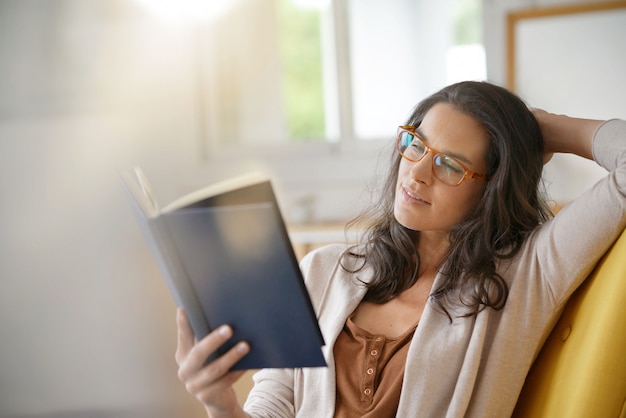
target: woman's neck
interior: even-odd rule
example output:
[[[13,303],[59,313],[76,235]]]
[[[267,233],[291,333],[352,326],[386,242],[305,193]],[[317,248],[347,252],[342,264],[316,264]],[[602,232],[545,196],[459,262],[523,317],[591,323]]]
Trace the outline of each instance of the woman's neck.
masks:
[[[449,234],[441,232],[422,231],[419,235],[418,241],[416,244],[417,251],[419,255],[420,263],[419,272],[420,276],[423,274],[436,273],[444,262],[450,247]]]

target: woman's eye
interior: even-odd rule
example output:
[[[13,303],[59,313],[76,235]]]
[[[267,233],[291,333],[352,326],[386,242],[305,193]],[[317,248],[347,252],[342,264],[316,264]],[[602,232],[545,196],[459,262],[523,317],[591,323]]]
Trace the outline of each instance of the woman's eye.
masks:
[[[453,173],[460,174],[464,173],[465,170],[455,162],[454,161],[446,160],[445,165],[446,170]]]
[[[417,140],[413,140],[413,141],[410,146],[420,153],[422,153],[424,150],[425,149],[424,144]]]
[[[456,161],[449,157],[443,156],[438,156],[436,159],[436,164],[443,168],[447,173],[454,174],[462,175],[465,171]]]

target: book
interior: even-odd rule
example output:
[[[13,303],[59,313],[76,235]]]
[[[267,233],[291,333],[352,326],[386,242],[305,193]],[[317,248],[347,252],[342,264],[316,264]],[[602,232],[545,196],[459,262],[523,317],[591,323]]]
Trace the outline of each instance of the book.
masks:
[[[326,366],[321,349],[324,342],[270,179],[260,173],[253,173],[220,182],[184,196],[161,209],[157,203],[147,179],[140,168],[120,172],[120,177],[128,193],[135,217],[171,294],[177,305],[185,309],[196,339],[200,340],[219,325],[228,324],[233,328],[233,337],[206,361],[211,360],[224,353],[239,341],[248,341],[251,351],[235,365],[233,369],[320,367]]]

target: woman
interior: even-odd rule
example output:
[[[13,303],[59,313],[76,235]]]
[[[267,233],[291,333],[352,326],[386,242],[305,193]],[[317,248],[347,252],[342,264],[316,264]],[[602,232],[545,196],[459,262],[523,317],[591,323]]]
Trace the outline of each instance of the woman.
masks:
[[[178,311],[179,343],[176,355],[180,379],[205,406],[210,417],[268,416],[273,417],[509,417],[534,357],[568,299],[626,225],[626,122],[577,119],[536,110],[531,113],[521,100],[504,89],[484,82],[463,82],[442,89],[418,105],[406,125],[399,128],[391,167],[379,204],[362,216],[371,222],[366,240],[359,246],[332,245],[310,253],[301,264],[325,340],[328,368],[259,371],[255,376],[255,385],[243,410],[237,403],[231,386],[242,373],[226,371],[249,351],[245,341],[206,367],[203,360],[231,336],[230,328],[224,326],[195,345],[183,311]],[[539,191],[543,163],[555,152],[573,153],[596,161],[611,173],[552,219]]]

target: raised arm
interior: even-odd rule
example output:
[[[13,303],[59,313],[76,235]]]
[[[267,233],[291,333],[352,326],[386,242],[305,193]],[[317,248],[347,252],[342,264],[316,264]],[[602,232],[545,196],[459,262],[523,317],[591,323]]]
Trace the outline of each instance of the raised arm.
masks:
[[[570,153],[594,160],[608,171],[607,176],[562,209],[553,220],[542,227],[535,236],[533,248],[534,256],[524,262],[530,263],[532,258],[537,257],[545,283],[549,286],[557,307],[563,302],[588,274],[600,258],[626,226],[626,122],[619,120],[602,121],[576,118],[548,113],[540,110],[533,110],[542,130],[546,152]]]

